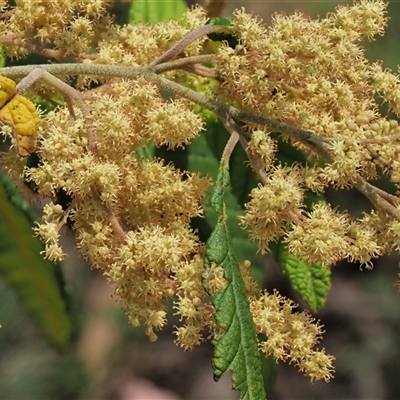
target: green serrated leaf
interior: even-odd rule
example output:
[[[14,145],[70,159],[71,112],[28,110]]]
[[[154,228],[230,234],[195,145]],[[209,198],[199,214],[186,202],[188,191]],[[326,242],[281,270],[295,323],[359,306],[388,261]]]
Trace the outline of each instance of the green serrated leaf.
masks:
[[[33,237],[31,225],[33,214],[28,202],[19,195],[9,178],[4,174],[0,174],[0,234],[2,238],[0,242],[0,272],[16,293],[24,305],[31,313],[42,331],[53,345],[60,349],[65,348],[71,338],[72,330],[72,320],[67,310],[67,306],[60,291],[58,283],[54,264],[44,259],[40,253],[44,248],[38,239]]]
[[[174,19],[177,20],[181,18],[183,13],[187,10],[187,6],[184,0],[134,0],[131,6],[129,16],[129,22],[132,23],[138,22],[147,23],[152,23]]]
[[[317,311],[321,309],[325,304],[330,287],[330,280],[331,272],[329,269],[321,267],[320,265],[309,266],[302,260],[294,256],[287,253],[282,244],[279,245],[272,248],[275,256],[284,274],[287,275],[294,290],[296,290],[306,302],[312,310]]]
[[[219,169],[217,177],[210,199],[211,204],[219,215],[226,213],[225,209],[224,194],[226,189],[229,184],[229,173],[224,172],[230,168],[223,161]]]
[[[210,294],[212,302],[216,310],[216,336],[212,342],[214,347],[213,361],[214,376],[217,381],[227,370],[232,372],[233,387],[241,393],[241,399],[252,400],[258,400],[266,398],[262,377],[262,369],[257,344],[256,332],[246,292],[245,285],[240,272],[239,264],[234,253],[234,248],[227,222],[226,208],[224,198],[225,187],[229,182],[229,175],[228,166],[221,162],[216,183],[211,197],[219,212],[218,222],[207,243],[205,260],[207,269],[214,262],[224,268],[224,275],[228,283],[227,287],[216,294]]]
[[[245,175],[248,173],[252,174],[251,169],[246,167],[244,163],[244,159],[240,156],[236,156],[236,148],[231,158],[230,166],[233,178],[231,183],[225,190],[225,201],[228,218],[227,222],[234,245],[237,256],[239,260],[249,260],[254,267],[252,272],[260,276],[256,277],[262,280],[263,276],[261,272],[261,257],[257,256],[258,247],[256,243],[249,241],[246,232],[241,229],[238,224],[238,216],[243,214],[243,202],[238,202],[239,198],[243,199],[248,197],[249,181],[253,183],[253,176]],[[207,119],[207,131],[203,133],[200,137],[192,141],[191,145],[187,148],[188,156],[188,161],[187,168],[193,171],[198,171],[204,176],[210,176],[215,179],[218,171],[220,158],[226,143],[229,138],[229,134],[225,131],[221,122],[217,121],[211,114]],[[206,198],[205,213],[208,224],[208,230],[204,240],[210,236],[211,230],[211,226],[215,226],[218,220],[218,216],[213,207],[209,205],[210,199]],[[242,182],[243,176],[246,176],[247,181]],[[241,169],[246,169],[249,171],[241,171]],[[204,219],[200,222],[204,225]]]

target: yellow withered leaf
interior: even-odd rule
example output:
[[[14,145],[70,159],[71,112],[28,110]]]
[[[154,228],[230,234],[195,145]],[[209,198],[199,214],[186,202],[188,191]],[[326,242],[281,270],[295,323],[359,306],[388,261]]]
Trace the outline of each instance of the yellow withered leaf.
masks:
[[[17,139],[17,149],[19,156],[23,157],[27,157],[28,156],[37,150],[36,141],[34,137],[32,136],[26,136],[16,135]]]
[[[15,94],[16,90],[16,83],[12,80],[8,78],[4,77],[0,77],[0,107],[1,107]]]
[[[22,96],[18,95],[12,99],[4,108],[0,110],[0,119],[9,124],[13,126],[15,130],[18,135],[26,136],[30,136],[34,134],[38,127],[40,120],[38,115],[36,109],[35,105],[29,100]]]
[[[16,137],[18,152],[20,156],[24,157],[32,153],[35,149],[35,139],[32,137],[36,131],[40,122],[40,119],[35,106],[31,101],[24,97],[19,95],[14,97],[16,90],[16,83],[10,79],[4,77],[0,77],[0,107],[4,107],[0,111],[0,121],[13,127]]]

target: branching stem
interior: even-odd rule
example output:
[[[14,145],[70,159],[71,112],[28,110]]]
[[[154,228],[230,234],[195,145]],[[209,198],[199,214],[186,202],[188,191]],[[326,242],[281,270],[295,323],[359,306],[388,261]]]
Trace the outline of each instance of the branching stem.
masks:
[[[172,47],[155,60],[150,63],[148,67],[153,67],[159,64],[164,63],[175,58],[189,45],[199,38],[205,35],[218,31],[220,28],[210,24],[209,25],[205,25],[198,28],[194,30],[188,34],[184,37]]]
[[[261,115],[237,108],[215,100],[157,74],[157,71],[163,71],[169,65],[177,66],[186,64],[180,60],[170,63],[166,63],[158,67],[134,67],[96,64],[61,64],[28,66],[5,68],[0,69],[0,75],[15,78],[26,76],[18,86],[18,91],[22,92],[33,83],[32,79],[36,80],[39,75],[48,83],[54,86],[76,103],[81,110],[87,122],[89,134],[90,149],[95,153],[95,135],[89,109],[83,100],[82,94],[52,75],[76,75],[105,76],[138,79],[136,78],[143,77],[148,81],[156,84],[162,89],[179,95],[199,105],[212,111],[224,121],[231,121],[229,126],[234,128],[237,133],[237,139],[241,141],[251,161],[255,163],[255,160],[246,148],[244,134],[240,134],[238,125],[231,125],[236,120],[268,126],[269,129],[287,136],[293,140],[301,143],[325,160],[330,163],[334,162],[334,157],[325,146],[326,139],[306,130],[277,121]],[[391,203],[396,201],[392,198],[388,199],[389,194],[384,195],[378,189],[371,185],[362,177],[358,175],[355,186],[378,208],[400,221],[400,212]],[[172,58],[181,52],[181,44],[166,57],[159,58],[157,63],[152,65],[160,64]],[[262,167],[256,162],[255,168],[259,176],[263,179]],[[37,68],[44,72],[35,72],[33,77],[28,75]],[[198,33],[204,31],[197,31],[196,35],[192,36],[190,40],[196,40]],[[189,63],[195,62],[196,58],[192,58]],[[215,30],[207,28],[208,33]]]
[[[387,196],[391,196],[384,191],[385,195],[383,195],[383,191],[368,183],[365,179],[358,175],[355,186],[358,190],[366,196],[377,209],[382,211],[391,216],[400,222],[400,210],[393,206],[390,202],[386,200]]]
[[[243,129],[236,124],[232,119],[227,119],[224,123],[224,125],[228,131],[232,134],[234,132],[239,135],[239,141],[247,156],[251,164],[253,169],[263,184],[267,184],[268,178],[265,169],[264,169],[260,160],[258,156],[254,154],[248,145],[246,138],[248,136],[248,132]]]
[[[222,159],[225,160],[228,165],[232,153],[235,147],[239,140],[240,135],[239,135],[238,131],[234,129],[233,125],[230,123],[229,118],[223,118],[222,121],[225,127],[230,134],[231,135],[225,147],[222,155]]]
[[[41,79],[57,89],[64,95],[71,113],[73,113],[73,104],[76,104],[80,109],[85,120],[88,131],[89,146],[90,152],[96,153],[96,134],[91,116],[90,109],[83,100],[82,93],[70,86],[42,68],[34,68],[27,76],[21,80],[17,86],[16,93],[19,94],[23,93],[37,81]]]
[[[202,55],[187,57],[172,61],[156,65],[156,66],[152,67],[153,71],[159,74],[168,71],[177,69],[181,69],[188,66],[192,66],[194,64],[203,63],[207,62],[211,63],[216,61],[216,55],[212,54],[206,54]]]
[[[126,234],[123,228],[114,213],[110,206],[102,201],[101,198],[101,192],[99,188],[97,187],[92,187],[92,191],[97,200],[102,204],[102,206],[106,213],[109,221],[114,230],[114,232],[118,235],[120,243],[124,243],[126,239]]]
[[[240,120],[244,122],[250,122],[262,125],[266,125],[272,130],[288,136],[292,139],[303,144],[325,159],[330,161],[333,158],[323,145],[325,139],[309,131],[274,120],[267,117],[237,108],[215,100],[177,83],[160,76],[150,68],[146,67],[131,67],[110,65],[94,64],[58,64],[54,65],[42,65],[28,66],[4,68],[0,69],[0,75],[12,78],[16,78],[27,75],[36,68],[41,68],[53,75],[77,75],[106,76],[126,78],[137,78],[142,76],[147,80],[153,82],[163,89],[182,96],[205,108],[209,109],[222,118],[227,115],[234,119]]]

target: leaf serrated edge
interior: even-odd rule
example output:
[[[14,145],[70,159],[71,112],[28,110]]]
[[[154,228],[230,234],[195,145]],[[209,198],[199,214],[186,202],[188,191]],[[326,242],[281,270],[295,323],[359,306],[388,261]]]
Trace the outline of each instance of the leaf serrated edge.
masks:
[[[211,295],[213,304],[216,310],[216,331],[220,330],[212,342],[214,346],[213,367],[216,381],[227,371],[232,371],[234,388],[240,391],[242,399],[256,400],[264,399],[266,395],[262,381],[262,374],[260,356],[258,351],[256,331],[252,317],[244,283],[240,271],[239,264],[234,254],[233,245],[226,222],[227,217],[224,199],[225,188],[229,183],[229,173],[227,163],[221,162],[216,183],[211,196],[214,205],[219,215],[218,222],[206,244],[206,254],[205,259],[206,269],[213,261],[224,268],[225,277],[228,282],[228,286],[217,294]],[[227,337],[231,330],[233,321],[239,324],[239,342],[233,358],[230,350],[230,359],[224,359],[224,350],[227,346],[232,351],[231,336]],[[225,307],[230,308],[226,301],[226,297],[234,299],[233,316],[231,310],[227,318]],[[244,359],[244,370],[240,366],[238,359]],[[226,320],[231,322],[228,326]]]

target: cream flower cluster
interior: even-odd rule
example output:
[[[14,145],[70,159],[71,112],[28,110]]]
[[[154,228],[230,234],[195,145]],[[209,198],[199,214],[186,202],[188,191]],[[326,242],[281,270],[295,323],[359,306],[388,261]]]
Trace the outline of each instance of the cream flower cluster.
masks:
[[[192,218],[203,216],[202,202],[210,182],[196,173],[181,171],[159,159],[144,156],[151,146],[184,147],[204,129],[202,117],[193,112],[193,105],[185,99],[166,99],[159,88],[143,79],[116,79],[97,76],[96,81],[108,83],[98,90],[82,93],[81,97],[89,112],[62,106],[57,107],[41,120],[36,151],[40,157],[39,166],[24,169],[25,178],[37,185],[39,194],[53,200],[44,207],[43,222],[35,227],[35,232],[45,244],[44,256],[53,261],[66,257],[59,241],[59,229],[70,220],[77,235],[77,247],[92,267],[101,270],[113,286],[132,325],[145,324],[147,334],[153,341],[156,337],[155,332],[167,322],[167,312],[172,301],[183,325],[177,329],[177,343],[188,349],[202,342],[204,327],[212,322],[213,311],[202,286],[203,262],[203,247],[190,225]],[[152,26],[143,24],[120,26],[114,25],[107,13],[108,0],[52,2],[35,0],[16,2],[16,7],[10,7],[6,1],[1,2],[0,40],[8,57],[23,57],[33,52],[58,60],[71,60],[88,64],[146,65],[161,55],[192,30],[207,23],[204,10],[198,7],[187,11],[180,20]],[[16,154],[9,153],[4,161],[14,175],[21,173],[21,162]],[[199,54],[206,39],[202,37],[188,45],[184,52],[187,56]],[[71,203],[66,210],[54,201],[61,190],[70,197]],[[79,75],[75,87],[85,88],[94,78]],[[210,286],[221,279],[217,275],[209,274]]]
[[[92,98],[93,106],[92,116],[96,130],[96,153],[88,152],[88,133],[83,120],[79,117],[72,121],[67,109],[61,108],[48,113],[40,128],[40,166],[26,170],[27,178],[37,184],[41,195],[52,198],[60,189],[72,197],[72,203],[68,210],[60,210],[60,206],[51,203],[45,207],[44,223],[35,228],[46,245],[46,256],[52,260],[61,259],[63,254],[58,244],[58,228],[67,215],[73,222],[80,251],[92,266],[103,271],[113,285],[134,327],[144,320],[149,337],[155,338],[153,330],[161,328],[166,322],[165,302],[179,294],[178,304],[194,296],[199,299],[205,296],[198,276],[198,292],[180,289],[185,283],[180,268],[191,268],[200,272],[204,269],[201,260],[193,256],[200,251],[198,238],[190,227],[190,219],[202,215],[201,200],[209,184],[208,180],[193,173],[179,171],[170,165],[166,165],[160,160],[140,157],[141,149],[150,143],[166,144],[172,147],[183,145],[198,134],[203,126],[201,118],[192,112],[189,105],[182,101],[171,102],[163,100],[154,87],[144,82],[122,81],[111,85],[110,94]],[[191,323],[204,319],[201,309],[207,306],[198,303],[199,315],[191,319]],[[122,230],[116,232],[115,221]]]
[[[296,364],[301,371],[311,378],[311,381],[323,379],[328,382],[332,377],[333,370],[332,366],[333,356],[326,354],[325,349],[319,350],[314,350],[313,347],[320,342],[324,332],[321,326],[306,312],[298,313],[292,311],[298,306],[290,300],[275,292],[272,294],[264,294],[258,298],[251,301],[251,308],[258,332],[267,336],[268,340],[260,341],[259,349],[268,356],[272,356],[274,359],[288,361]]]
[[[400,82],[397,75],[388,70],[383,70],[379,62],[371,64],[365,57],[362,39],[373,40],[375,35],[382,35],[387,21],[385,14],[387,4],[382,1],[361,0],[352,6],[341,6],[324,18],[313,20],[299,12],[289,15],[274,14],[270,27],[266,26],[257,18],[241,9],[236,11],[230,26],[239,39],[236,47],[223,46],[219,48],[220,63],[217,68],[222,82],[214,91],[217,98],[245,109],[311,132],[318,138],[318,146],[308,146],[292,137],[291,144],[305,151],[309,156],[307,165],[282,165],[275,159],[276,141],[263,126],[249,125],[252,137],[248,144],[250,150],[259,161],[264,170],[260,185],[253,190],[241,223],[249,232],[250,238],[257,241],[262,252],[269,252],[269,241],[283,240],[291,253],[311,264],[318,263],[328,266],[345,259],[370,266],[374,258],[399,246],[399,238],[392,227],[394,223],[386,213],[368,214],[356,220],[347,212],[339,212],[326,203],[314,204],[311,209],[305,205],[308,190],[322,195],[327,187],[344,188],[355,187],[370,193],[369,197],[378,205],[378,197],[389,203],[394,215],[399,199],[393,194],[386,194],[368,185],[383,173],[399,188],[400,172],[400,128],[397,121],[380,114],[379,105],[386,101],[390,110],[399,117],[400,107]]]
[[[366,59],[361,41],[382,34],[386,23],[385,2],[361,0],[352,6],[343,6],[323,19],[313,20],[298,12],[291,15],[275,14],[269,27],[242,9],[236,11],[229,28],[239,40],[234,49],[224,42],[216,44],[208,59],[213,66],[186,64],[187,69],[168,68],[163,77],[185,84],[164,94],[156,84],[159,70],[147,68],[148,76],[115,78],[112,74],[77,77],[75,87],[81,90],[77,103],[58,106],[41,120],[37,147],[39,165],[24,169],[23,176],[36,185],[41,196],[52,199],[44,208],[43,222],[35,227],[35,231],[44,241],[46,258],[57,260],[65,257],[59,242],[59,229],[69,220],[76,232],[79,250],[92,266],[102,271],[112,284],[132,325],[145,324],[147,334],[152,341],[167,321],[169,308],[180,318],[175,341],[187,350],[204,341],[204,327],[214,329],[214,310],[203,288],[203,283],[215,294],[227,286],[222,267],[215,264],[206,272],[203,264],[204,247],[191,225],[192,219],[203,215],[202,202],[211,182],[195,172],[182,171],[145,153],[150,149],[164,145],[170,149],[186,146],[204,130],[204,120],[188,99],[179,96],[188,86],[259,117],[268,118],[301,130],[301,134],[284,138],[308,154],[307,165],[284,165],[278,162],[277,131],[272,135],[266,123],[251,122],[245,127],[238,127],[250,159],[260,176],[260,184],[252,190],[241,224],[258,243],[262,252],[268,252],[270,241],[282,241],[290,253],[312,264],[332,265],[344,258],[370,266],[375,257],[400,247],[400,216],[399,198],[372,186],[371,182],[383,173],[399,188],[400,182],[400,126],[379,113],[379,105],[385,101],[396,116],[400,113],[400,83],[397,75]],[[106,12],[107,1],[32,1],[16,1],[16,7],[9,7],[6,1],[1,1],[0,40],[8,57],[22,57],[33,51],[54,60],[74,62],[97,67],[101,64],[145,67],[169,50],[186,35],[207,23],[205,12],[199,6],[187,11],[181,20],[157,24],[116,26]],[[241,268],[258,333],[268,336],[268,342],[260,341],[260,348],[265,354],[294,363],[312,379],[331,379],[332,357],[314,349],[322,334],[322,328],[306,313],[293,313],[294,303],[276,294],[260,294],[248,271],[248,263],[243,262]],[[306,198],[312,192],[322,194],[328,186],[360,189],[378,208],[357,219],[323,201],[310,206]],[[201,35],[175,55],[184,63],[186,57],[202,55],[208,37]],[[22,163],[15,153],[4,160],[9,168],[20,173]],[[55,200],[60,190],[72,198],[65,210]],[[225,126],[233,126],[235,117],[229,114]],[[93,82],[103,84],[96,90],[87,90]],[[208,101],[197,101],[203,107]]]

